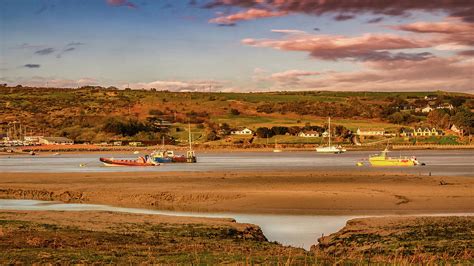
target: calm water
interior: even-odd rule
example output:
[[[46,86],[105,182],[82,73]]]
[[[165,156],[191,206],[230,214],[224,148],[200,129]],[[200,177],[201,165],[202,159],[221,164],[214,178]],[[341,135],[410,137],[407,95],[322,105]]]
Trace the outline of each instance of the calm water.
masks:
[[[312,170],[316,171],[333,170],[366,171],[383,171],[397,173],[427,174],[438,175],[455,175],[474,176],[474,151],[468,150],[457,150],[441,151],[426,150],[424,151],[395,151],[390,154],[394,157],[403,156],[416,156],[420,162],[426,163],[426,166],[421,166],[406,168],[374,168],[367,166],[359,167],[355,166],[355,162],[367,160],[368,156],[377,152],[349,152],[337,155],[329,154],[318,154],[314,152],[285,152],[281,153],[263,152],[198,153],[198,164],[163,164],[157,167],[104,167],[98,158],[103,157],[126,158],[132,159],[138,156],[131,153],[117,154],[66,154],[55,156],[0,156],[0,172],[107,172],[154,171],[158,172],[163,171],[256,171],[283,170]],[[85,164],[84,168],[79,166]]]
[[[277,241],[285,245],[289,245],[309,249],[312,245],[317,243],[317,238],[336,232],[342,228],[348,220],[368,216],[339,216],[317,215],[277,215],[226,213],[204,213],[188,212],[166,211],[131,208],[126,208],[92,204],[69,204],[32,200],[10,200],[0,199],[0,210],[56,211],[105,211],[120,212],[142,214],[151,214],[194,217],[223,218],[234,218],[237,222],[254,224],[259,226],[269,241]],[[434,214],[437,215],[474,215],[471,213],[459,214]]]
[[[106,211],[121,212],[143,214],[154,214],[180,216],[195,217],[224,218],[233,218],[240,223],[247,223],[259,225],[267,238],[271,241],[277,241],[285,245],[291,245],[297,247],[302,247],[308,249],[317,242],[317,238],[323,234],[327,235],[337,231],[345,225],[346,221],[357,216],[331,216],[287,215],[236,214],[237,213],[203,213],[183,212],[152,210],[143,209],[114,207],[105,205],[85,204],[67,204],[33,200],[4,200],[0,199],[0,210],[24,210],[71,211]]]

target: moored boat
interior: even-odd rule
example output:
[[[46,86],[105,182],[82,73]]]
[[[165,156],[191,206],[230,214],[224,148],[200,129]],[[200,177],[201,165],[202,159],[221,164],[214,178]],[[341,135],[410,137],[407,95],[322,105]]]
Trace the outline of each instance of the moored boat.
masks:
[[[188,160],[187,156],[183,155],[175,155],[173,151],[169,150],[158,150],[150,154],[150,160],[157,163],[183,163],[188,162]]]
[[[278,153],[282,152],[282,151],[277,143],[277,139],[275,137],[275,145],[273,151],[274,153]]]
[[[328,134],[329,132],[328,139],[328,146],[318,147],[316,149],[317,152],[320,153],[325,153],[338,154],[346,152],[346,149],[339,145],[340,146],[331,145],[331,121],[329,116],[328,121]]]
[[[191,129],[189,124],[189,149],[186,153],[186,155],[177,155],[173,152],[175,151],[165,149],[164,141],[164,137],[162,140],[162,145],[161,150],[157,150],[151,153],[149,159],[150,160],[155,163],[196,163],[197,159],[195,153],[192,149],[192,142]]]
[[[369,157],[369,161],[372,166],[414,166],[419,165],[419,163],[416,158],[417,157],[409,157],[411,158],[405,157],[393,158],[388,156],[388,150],[387,148],[379,154],[373,155]]]
[[[104,163],[105,166],[158,166],[159,164],[152,161],[148,158],[142,157],[140,157],[134,160],[119,159],[109,158],[100,158],[99,160]]]
[[[319,153],[332,153],[337,154],[346,152],[346,149],[345,149],[340,146],[326,146],[324,147],[320,147],[316,148],[316,151]]]

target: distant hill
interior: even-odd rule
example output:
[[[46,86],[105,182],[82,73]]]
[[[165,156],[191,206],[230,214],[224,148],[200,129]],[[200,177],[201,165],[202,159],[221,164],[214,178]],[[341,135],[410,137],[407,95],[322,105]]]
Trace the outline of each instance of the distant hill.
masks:
[[[351,130],[359,128],[380,127],[397,129],[401,127],[426,123],[427,114],[419,112],[421,107],[454,104],[456,108],[474,109],[474,96],[469,94],[442,92],[330,92],[326,91],[304,92],[229,93],[173,92],[165,91],[119,90],[115,88],[87,87],[77,89],[14,87],[0,87],[0,123],[4,124],[15,121],[21,122],[28,135],[49,135],[70,137],[78,141],[97,142],[115,140],[160,140],[163,135],[167,141],[184,141],[187,136],[185,130],[189,121],[192,125],[194,131],[203,142],[209,140],[208,135],[219,134],[223,124],[231,128],[248,127],[254,130],[259,127],[323,125],[329,115],[334,122]],[[455,111],[450,111],[449,116],[453,116]]]

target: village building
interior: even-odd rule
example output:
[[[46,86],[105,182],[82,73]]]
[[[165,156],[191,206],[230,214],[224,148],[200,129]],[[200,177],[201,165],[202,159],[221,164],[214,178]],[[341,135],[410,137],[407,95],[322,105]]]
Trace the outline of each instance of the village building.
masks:
[[[243,128],[245,129],[240,129],[232,130],[231,133],[233,135],[252,135],[253,133],[253,131],[247,128]]]
[[[138,146],[143,146],[143,143],[141,142],[136,141],[134,142],[129,142],[129,146],[140,147]]]
[[[297,135],[300,137],[307,137],[305,138],[312,137],[319,137],[319,133],[316,131],[302,131]]]
[[[376,128],[372,129],[362,129],[358,128],[356,132],[357,135],[362,136],[383,136],[385,135],[385,131],[383,128],[377,129]]]
[[[400,133],[399,135],[402,137],[412,137],[414,134],[414,130],[407,129],[403,129]]]
[[[24,136],[24,142],[31,144],[40,144],[40,139],[44,136]]]
[[[419,127],[421,128],[414,129],[413,134],[415,136],[437,136],[442,135],[442,132],[433,128],[426,128],[428,127],[423,128]]]
[[[428,113],[434,110],[431,106],[427,105],[429,106],[427,106],[421,109],[421,112],[426,113]]]
[[[443,104],[442,104],[436,107],[436,109],[446,109],[453,110],[454,108],[455,107],[451,104],[445,103]]]
[[[325,131],[320,135],[325,138],[329,137],[329,132],[327,131]]]
[[[465,131],[464,129],[457,126],[453,124],[450,128],[450,130],[456,133],[461,136],[464,136],[465,135]]]
[[[62,137],[41,137],[39,138],[39,142],[40,144],[51,145],[70,145],[74,144],[74,141],[68,138]]]
[[[114,141],[113,144],[115,146],[122,146],[123,142],[122,144],[122,141]]]

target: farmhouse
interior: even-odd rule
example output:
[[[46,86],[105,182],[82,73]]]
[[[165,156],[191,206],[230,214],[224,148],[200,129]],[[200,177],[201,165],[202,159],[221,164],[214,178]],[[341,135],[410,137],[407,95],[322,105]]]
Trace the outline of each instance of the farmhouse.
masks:
[[[382,127],[382,129],[362,129],[358,128],[356,134],[360,136],[383,136],[385,135],[385,131]]]
[[[319,133],[316,131],[302,131],[297,135],[300,137],[307,137],[305,138],[312,137],[319,137]]]
[[[247,128],[243,128],[245,129],[240,129],[232,130],[231,133],[233,135],[252,135],[253,133],[253,131]]]
[[[39,142],[40,144],[51,145],[70,145],[74,144],[74,141],[70,139],[63,137],[41,137],[39,138]]]

